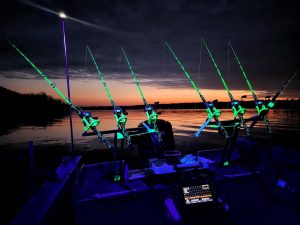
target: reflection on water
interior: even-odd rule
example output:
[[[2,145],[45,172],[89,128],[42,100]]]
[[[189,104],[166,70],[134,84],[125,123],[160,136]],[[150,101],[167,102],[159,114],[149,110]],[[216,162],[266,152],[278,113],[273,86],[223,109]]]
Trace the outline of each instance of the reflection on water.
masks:
[[[45,127],[31,126],[24,126],[9,134],[0,136],[0,145],[9,144],[15,144],[25,142],[31,140],[37,143],[66,143],[70,142],[69,118],[67,117],[52,124]],[[170,110],[161,110],[162,113],[159,118],[170,121],[173,127],[174,133],[177,136],[185,136],[193,134],[206,120],[207,114],[204,110],[186,109],[175,109]],[[284,130],[289,132],[299,131],[300,119],[300,110],[271,110],[268,115],[268,117],[272,126],[273,130]],[[92,115],[99,118],[100,120],[99,130],[106,130],[115,129],[116,123],[112,111],[108,110],[106,111],[92,111]],[[73,117],[74,137],[75,143],[88,143],[91,137],[83,137],[81,136],[83,128],[80,118],[75,115]],[[129,110],[127,126],[129,128],[136,127],[138,124],[146,119],[145,114],[143,110]],[[232,119],[232,111],[229,109],[224,109],[220,117],[220,121]],[[267,134],[264,124],[259,121],[254,132],[261,132]],[[256,115],[256,111],[249,109],[246,114],[246,118]],[[215,132],[217,130],[207,129],[203,132]]]

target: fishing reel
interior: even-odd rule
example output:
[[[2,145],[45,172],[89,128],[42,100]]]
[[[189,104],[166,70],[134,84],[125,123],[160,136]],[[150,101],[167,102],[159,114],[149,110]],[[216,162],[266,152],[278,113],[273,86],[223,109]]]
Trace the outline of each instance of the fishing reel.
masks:
[[[203,124],[201,128],[195,133],[196,137],[198,137],[199,133],[200,132],[208,125],[210,120],[213,118],[217,121],[218,121],[218,117],[221,115],[222,111],[217,109],[214,105],[214,102],[218,102],[216,101],[218,100],[214,100],[213,102],[207,102],[205,103],[206,109],[206,111],[208,114],[207,122]],[[210,127],[215,127],[213,128],[221,129],[220,124],[215,124],[217,125],[210,125]],[[226,131],[225,132],[226,134]]]
[[[122,130],[121,131],[121,133],[119,132],[117,133],[117,137],[118,139],[122,139],[125,138],[127,142],[129,147],[132,147],[131,139],[130,136],[127,131],[125,127],[125,125],[127,121],[127,117],[124,115],[127,113],[123,112],[123,111],[121,107],[117,107],[116,105],[113,110],[114,116],[116,120],[118,125],[118,129]]]
[[[213,102],[205,102],[206,112],[208,113],[208,117],[206,121],[197,131],[194,135],[196,137],[198,137],[203,130],[210,122],[213,117],[217,122],[218,120],[218,118],[221,114],[221,110],[217,110],[214,105]],[[220,124],[215,124],[217,125],[210,125],[210,127],[213,127],[219,129],[219,130],[223,128],[220,127]],[[226,137],[227,137],[227,133],[225,129],[224,132]]]
[[[241,106],[239,101],[235,100],[231,102],[233,111],[234,113],[234,117],[237,117],[239,115],[244,115],[246,111],[246,109]]]
[[[92,117],[90,112],[87,112],[84,111],[80,112],[80,117],[82,118],[82,122],[84,125],[84,132],[87,132],[90,128],[94,128],[99,125],[100,122],[101,121],[96,118],[94,118]]]
[[[205,104],[206,108],[206,112],[207,112],[209,117],[212,118],[219,117],[221,114],[221,110],[217,110],[212,102],[206,102]]]
[[[122,107],[114,107],[113,111],[114,115],[115,118],[119,126],[121,124],[126,124],[127,120],[127,116],[126,118],[125,114],[121,108]]]
[[[163,140],[162,141],[162,137],[159,131],[159,129],[156,123],[157,121],[158,115],[161,113],[156,113],[154,107],[152,105],[148,105],[148,103],[145,107],[145,111],[148,119],[148,121],[147,121],[150,126],[151,123],[152,127],[150,128],[154,129],[155,132],[154,133],[150,133],[151,138],[154,143],[161,144]],[[155,102],[154,105],[160,104],[159,103],[159,102]],[[144,125],[145,127],[145,124]]]
[[[148,120],[148,124],[151,124],[156,123],[158,116],[158,115],[155,111],[153,106],[151,105],[147,105],[145,106],[145,110]]]
[[[255,101],[255,107],[257,111],[259,116],[264,115],[266,115],[269,109],[269,107],[268,109],[265,105],[265,102],[263,101]]]

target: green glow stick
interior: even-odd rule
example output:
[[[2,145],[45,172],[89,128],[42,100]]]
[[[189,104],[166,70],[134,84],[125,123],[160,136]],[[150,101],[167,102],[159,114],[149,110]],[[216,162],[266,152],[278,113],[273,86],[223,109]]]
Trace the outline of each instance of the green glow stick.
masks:
[[[213,117],[218,127],[220,128],[224,135],[226,139],[230,137],[218,118],[221,114],[221,111],[216,109],[213,104],[214,103],[207,102],[205,98],[201,93],[199,89],[189,74],[185,69],[183,65],[178,58],[173,50],[170,45],[166,42],[165,44],[166,44],[176,61],[183,71],[190,82],[192,86],[196,91],[199,95],[201,99],[205,105],[206,109],[206,111],[208,114],[208,118],[206,122],[210,121]],[[200,129],[196,132],[195,136],[198,137],[198,136],[208,123],[204,123],[204,125],[200,127]]]
[[[89,130],[90,129],[96,134],[105,145],[108,149],[112,150],[113,148],[111,145],[105,138],[101,133],[102,132],[98,131],[96,127],[101,122],[97,119],[94,119],[89,112],[85,112],[79,107],[73,104],[72,103],[55,85],[35,64],[20,50],[10,41],[6,39],[11,46],[32,66],[44,79],[56,92],[77,114],[82,120],[82,121],[84,125],[84,130],[85,132]]]
[[[248,128],[244,119],[243,117],[244,113],[245,115],[246,109],[242,108],[238,101],[235,100],[228,87],[213,57],[204,39],[200,40],[203,42],[206,48],[211,59],[219,77],[229,96],[231,101],[232,107],[232,109],[234,113],[234,118],[239,117],[240,120],[243,126],[247,136],[251,136],[251,134],[249,128]]]
[[[103,75],[100,70],[92,53],[89,47],[87,45],[87,49],[90,55],[98,73],[98,75],[100,78],[107,94],[111,103],[111,104],[113,107],[114,116],[116,120],[118,128],[120,129],[123,136],[124,137],[119,137],[120,139],[125,137],[127,142],[130,147],[131,145],[131,140],[130,136],[127,131],[126,128],[127,117],[124,114],[121,108],[117,106],[116,105],[110,93]]]

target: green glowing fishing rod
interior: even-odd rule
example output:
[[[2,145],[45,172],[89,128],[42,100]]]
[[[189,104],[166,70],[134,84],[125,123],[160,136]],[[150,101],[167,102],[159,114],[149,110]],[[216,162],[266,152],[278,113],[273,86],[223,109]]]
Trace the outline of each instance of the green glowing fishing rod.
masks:
[[[73,104],[72,103],[56,86],[36,65],[21,51],[10,41],[7,38],[6,40],[32,67],[42,76],[42,77],[56,92],[77,114],[82,120],[82,122],[84,125],[84,132],[86,132],[90,129],[96,134],[109,150],[113,150],[113,148],[111,145],[105,138],[100,131],[98,131],[96,127],[98,126],[100,122],[98,119],[94,119],[91,115],[91,113],[83,111],[80,107]]]
[[[228,44],[231,48],[234,55],[238,64],[243,75],[246,80],[248,86],[252,94],[255,101],[259,101],[258,97],[256,95],[248,78],[248,77],[245,72],[240,62],[239,58],[238,58],[236,53],[231,43],[229,42]]]
[[[300,71],[298,71],[292,75],[284,84],[279,90],[268,103],[266,106],[268,110],[274,108],[275,104],[277,100],[277,99],[281,93],[285,90],[288,85],[295,77],[298,73]],[[265,120],[266,118],[265,114],[261,113],[262,114],[257,116],[253,118],[252,119],[252,124],[250,125],[250,129],[252,129],[258,121],[261,116],[264,116],[264,121],[265,123],[269,121]],[[269,133],[270,135],[272,131],[270,125],[268,128]],[[264,112],[269,112],[267,111],[266,111]],[[264,104],[266,104],[265,102]]]
[[[118,137],[120,139],[125,138],[129,146],[132,146],[131,139],[131,138],[126,129],[126,127],[127,117],[125,116],[121,107],[116,106],[116,105],[110,93],[103,75],[100,70],[92,53],[89,47],[89,46],[86,47],[88,51],[97,70],[99,76],[105,89],[107,95],[110,101],[113,108],[114,117],[115,117],[117,124],[118,129],[120,130],[122,134],[117,133],[122,136]]]
[[[258,116],[263,116],[264,122],[268,130],[269,134],[272,132],[271,127],[269,123],[269,121],[266,115],[268,112],[269,108],[265,106],[264,102],[259,100],[253,89],[251,84],[246,73],[243,68],[239,59],[231,43],[230,42],[228,43],[231,48],[237,62],[243,75],[250,90],[253,96],[255,103],[255,107],[258,113]]]
[[[207,102],[205,98],[201,93],[197,86],[190,76],[189,74],[185,69],[183,65],[178,58],[175,53],[167,42],[164,44],[166,44],[176,61],[183,71],[190,82],[192,86],[196,91],[205,105],[206,109],[207,114],[208,112],[208,117],[206,121],[199,129],[195,134],[196,137],[198,137],[201,132],[208,124],[211,120],[213,117],[215,121],[217,126],[219,127],[226,139],[229,139],[230,137],[229,135],[221,123],[219,119],[220,114],[221,116],[221,111],[216,109],[213,104],[214,103],[208,102]]]
[[[295,78],[299,71],[296,71],[284,84],[274,96],[270,102],[266,105],[266,103],[262,101],[259,100],[254,91],[246,74],[235,51],[233,47],[229,41],[229,46],[230,46],[238,64],[251,92],[255,101],[255,107],[258,113],[258,116],[263,116],[264,120],[264,122],[266,125],[269,133],[271,133],[272,132],[271,127],[269,123],[268,119],[266,115],[270,109],[274,108],[276,102],[278,97],[287,87],[291,81]],[[251,128],[254,126],[255,122],[249,127]]]
[[[248,128],[244,119],[243,117],[244,113],[245,115],[246,109],[242,108],[242,107],[239,102],[240,101],[235,100],[230,91],[219,69],[204,39],[201,39],[201,40],[204,44],[212,61],[215,68],[220,78],[222,83],[226,90],[230,98],[233,112],[234,112],[234,118],[239,117],[240,120],[243,126],[247,136],[251,136],[251,134],[249,128]]]
[[[127,56],[123,48],[121,48],[123,54],[130,70],[131,72],[131,74],[134,79],[139,91],[142,98],[143,102],[145,106],[145,110],[148,121],[148,124],[153,126],[153,128],[157,134],[159,140],[157,141],[162,142],[161,136],[158,128],[156,123],[157,121],[158,115],[155,111],[153,106],[148,104],[145,98],[141,89],[140,84],[134,72]]]
[[[121,48],[123,54],[130,70],[133,78],[134,78],[136,84],[138,88],[140,94],[142,98],[143,102],[145,106],[148,105],[146,100],[141,89],[140,84],[134,72],[127,56],[123,48]],[[147,117],[149,118],[148,114]]]

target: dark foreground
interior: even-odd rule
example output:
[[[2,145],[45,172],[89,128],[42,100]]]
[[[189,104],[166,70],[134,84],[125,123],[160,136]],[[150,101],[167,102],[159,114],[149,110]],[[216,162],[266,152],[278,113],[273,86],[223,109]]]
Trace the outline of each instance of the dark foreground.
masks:
[[[216,161],[209,165],[209,172],[215,185],[217,195],[228,204],[230,210],[225,219],[217,213],[209,212],[212,217],[211,221],[198,218],[194,219],[193,224],[225,224],[226,220],[229,224],[251,225],[256,224],[297,224],[300,219],[300,148],[297,140],[298,134],[282,131],[267,139],[266,135],[256,136],[252,146],[243,145],[243,138],[241,138],[240,146],[234,152],[231,164],[227,167],[222,167],[218,164],[221,154],[222,142],[216,139],[209,139],[205,143],[197,142],[181,137],[176,137],[176,148],[181,149],[183,153],[197,153],[201,156]],[[43,224],[118,224],[122,223],[129,224],[176,224],[169,215],[164,201],[173,197],[178,184],[176,174],[168,175],[150,176],[121,184],[111,182],[110,177],[97,166],[87,166],[87,164],[111,161],[111,154],[104,150],[85,151],[84,146],[80,146],[81,151],[74,154],[82,156],[80,165],[85,165],[78,175],[79,178],[75,186],[71,185],[65,195],[60,198],[61,202],[56,207],[50,219],[43,220]],[[72,156],[67,145],[55,146],[47,146],[37,147],[34,178],[28,169],[29,156],[16,150],[14,154],[8,153],[1,161],[1,169],[2,177],[5,182],[1,186],[1,224],[7,224],[30,197],[32,193],[38,193],[45,183],[53,184],[61,181],[59,174],[55,173],[55,169],[60,165],[65,155]],[[135,169],[139,167],[139,157],[132,153],[127,156],[130,168]],[[287,182],[284,188],[276,185],[279,180]],[[122,195],[109,195],[116,192]],[[34,182],[29,182],[32,178]]]

